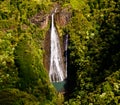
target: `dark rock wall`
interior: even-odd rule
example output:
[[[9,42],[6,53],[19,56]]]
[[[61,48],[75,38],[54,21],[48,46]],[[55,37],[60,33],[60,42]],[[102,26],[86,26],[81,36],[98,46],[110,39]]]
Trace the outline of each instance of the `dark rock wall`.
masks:
[[[49,65],[50,67],[49,63],[50,65],[50,29],[46,34],[44,42],[44,51],[45,49],[44,56],[44,60],[43,63],[44,61],[44,65],[47,71],[49,70]]]

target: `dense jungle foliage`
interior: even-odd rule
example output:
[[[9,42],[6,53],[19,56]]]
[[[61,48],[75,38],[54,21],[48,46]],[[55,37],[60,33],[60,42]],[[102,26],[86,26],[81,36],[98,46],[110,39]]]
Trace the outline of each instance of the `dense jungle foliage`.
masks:
[[[63,105],[61,104],[68,105],[120,105],[120,60],[119,62],[120,54],[120,0],[1,0],[0,3],[0,105]],[[36,24],[31,23],[30,19],[42,11],[45,14],[51,14],[53,7],[57,2],[61,7],[61,9],[68,8],[71,15],[69,23],[64,26],[57,26],[61,37],[65,34],[69,34],[68,59],[68,80],[66,92],[64,96],[60,93],[57,93],[55,89],[49,80],[47,71],[44,66],[43,61],[43,55],[44,53],[43,44],[45,36],[50,27],[49,21],[46,28],[42,29]]]

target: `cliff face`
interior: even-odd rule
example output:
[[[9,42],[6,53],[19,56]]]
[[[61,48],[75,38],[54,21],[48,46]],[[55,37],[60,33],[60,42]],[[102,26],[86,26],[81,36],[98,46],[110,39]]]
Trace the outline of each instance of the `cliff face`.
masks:
[[[50,29],[46,34],[44,41],[44,51],[45,49],[44,56],[44,61],[43,59],[44,65],[47,71],[49,70],[50,58]]]
[[[30,19],[31,23],[33,23],[37,25],[42,29],[46,28],[47,27],[49,22],[51,19],[51,14],[53,11],[54,10],[55,10],[56,7],[57,9],[55,16],[55,20],[56,24],[60,26],[61,27],[67,25],[68,22],[70,21],[71,15],[70,7],[65,8],[61,8],[59,5],[55,5],[53,8],[53,9],[51,9],[50,13],[38,12],[40,13],[38,13]]]
[[[59,9],[56,15],[56,23],[61,27],[67,25],[70,20],[71,16],[71,12],[69,11],[69,7],[67,8]]]
[[[63,27],[69,23],[71,16],[71,11],[70,13],[69,8],[62,8],[58,5],[55,5],[53,9],[51,9],[51,13],[47,14],[46,14],[43,12],[41,12],[37,14],[30,19],[31,22],[37,25],[42,29],[44,30],[46,27],[49,27],[47,31],[46,29],[46,34],[44,39],[44,43],[43,46],[45,51],[44,54],[44,62],[43,60],[46,69],[48,72],[49,68],[49,64],[50,60],[49,62],[50,56],[50,27],[49,23],[51,22],[51,14],[54,9],[57,8],[57,10],[55,16],[55,25],[57,25],[59,27]],[[61,39],[62,52],[63,50],[62,54],[63,53],[62,55],[64,55],[63,41]],[[62,39],[64,38],[59,38]],[[59,30],[58,31],[59,33]]]
[[[30,19],[30,21],[38,26],[42,29],[46,28],[48,24],[49,18],[49,14],[45,14],[42,12],[41,12],[37,14]]]

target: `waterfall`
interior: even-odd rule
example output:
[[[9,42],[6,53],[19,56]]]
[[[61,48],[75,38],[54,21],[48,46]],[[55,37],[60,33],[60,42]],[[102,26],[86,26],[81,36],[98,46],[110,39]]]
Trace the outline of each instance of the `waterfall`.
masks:
[[[67,60],[68,50],[67,52],[68,48],[68,35],[67,33],[64,37],[64,50],[65,62],[66,75],[67,77]]]
[[[52,15],[51,27],[50,40],[50,64],[49,73],[49,77],[51,82],[59,82],[64,81],[64,80],[66,77],[66,75],[63,61],[62,57],[61,46],[60,48],[60,43],[58,35],[56,28],[54,24],[54,12]]]

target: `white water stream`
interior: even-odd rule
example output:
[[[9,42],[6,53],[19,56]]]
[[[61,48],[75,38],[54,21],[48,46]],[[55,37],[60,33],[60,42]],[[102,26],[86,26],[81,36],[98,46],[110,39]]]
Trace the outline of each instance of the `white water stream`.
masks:
[[[54,12],[52,15],[51,31],[50,37],[51,35],[50,40],[50,44],[51,42],[50,47],[50,64],[49,73],[49,77],[51,82],[59,82],[64,81],[64,80],[66,77],[66,73],[64,67],[62,56],[60,44],[59,38],[54,24]]]

